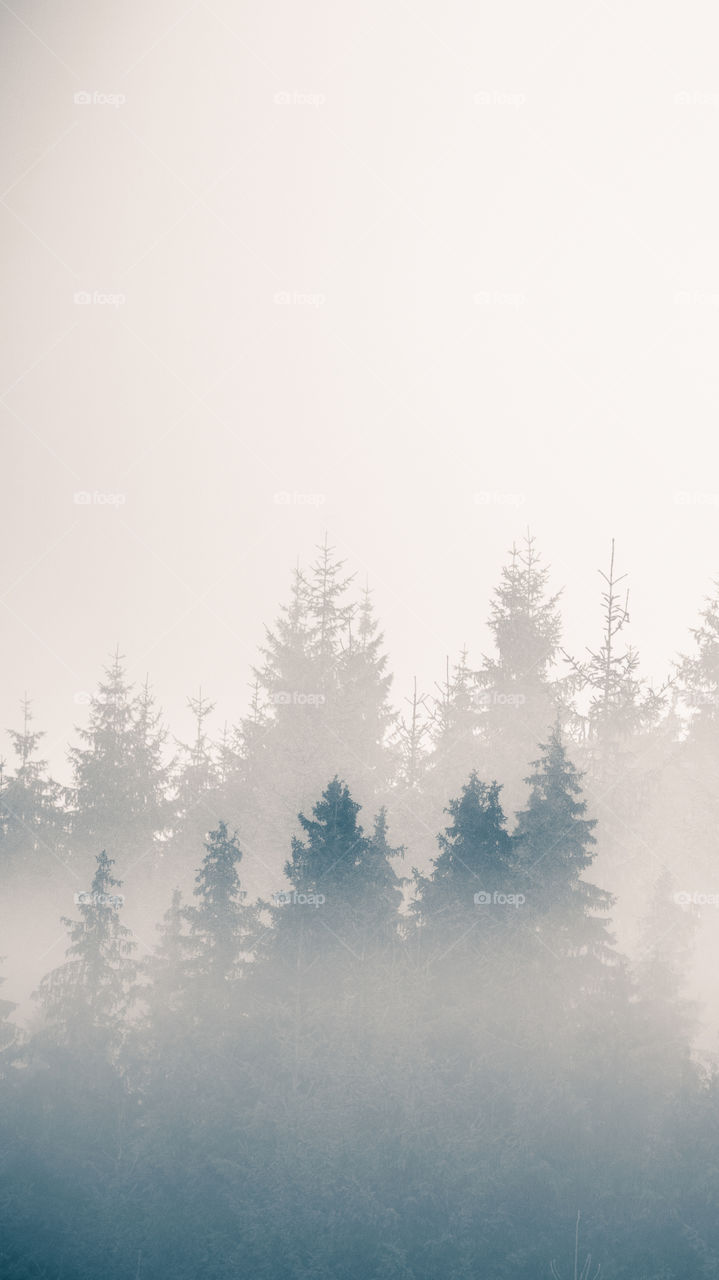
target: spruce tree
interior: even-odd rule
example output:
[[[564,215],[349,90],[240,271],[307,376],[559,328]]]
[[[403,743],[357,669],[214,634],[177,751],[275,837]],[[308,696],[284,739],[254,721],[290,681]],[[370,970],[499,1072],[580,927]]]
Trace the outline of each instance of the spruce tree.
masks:
[[[109,1060],[114,1058],[122,1038],[130,994],[136,976],[135,949],[131,931],[121,923],[122,897],[117,893],[123,883],[112,876],[113,861],[104,851],[96,858],[96,870],[89,890],[78,893],[79,920],[62,918],[70,936],[65,962],[42,980],[37,994],[44,1016],[48,1036],[52,1041],[78,1051],[99,1052]]]
[[[347,622],[345,639],[338,653],[337,668],[337,693],[327,727],[352,786],[373,801],[386,794],[394,768],[393,753],[389,743],[397,719],[388,702],[393,677],[387,671],[387,655],[382,651],[383,639],[374,612],[369,589],[365,588],[358,609]]]
[[[205,855],[196,878],[194,893],[198,905],[188,907],[186,913],[189,926],[189,945],[191,952],[188,962],[188,980],[195,1017],[202,1021],[209,1015],[221,1013],[229,1008],[235,998],[237,986],[244,973],[252,947],[255,927],[255,910],[247,905],[237,869],[242,854],[235,834],[229,834],[225,822],[221,820],[216,829],[211,831],[205,844]]]
[[[436,817],[443,812],[455,787],[457,778],[466,777],[478,766],[480,724],[476,675],[469,666],[467,649],[463,648],[451,671],[448,657],[444,682],[437,686],[439,696],[434,699],[432,714],[432,750],[428,765],[427,784],[439,806]]]
[[[21,730],[9,730],[16,759],[14,770],[8,776],[0,769],[0,864],[4,875],[23,873],[23,876],[49,878],[64,857],[63,842],[63,816],[61,808],[61,788],[47,774],[47,762],[37,757],[38,747],[45,734],[32,729],[33,716],[30,701],[25,694],[22,700],[23,725]]]
[[[494,653],[485,657],[477,676],[477,703],[481,716],[481,751],[477,754],[483,770],[490,770],[504,782],[506,802],[516,808],[523,798],[522,780],[538,740],[544,738],[555,718],[559,706],[564,704],[568,716],[569,682],[558,680],[555,671],[561,631],[561,620],[558,607],[561,594],[549,592],[549,571],[535,547],[535,539],[528,529],[520,544],[512,546],[508,564],[503,567],[499,585],[494,591],[488,623],[494,642]]]
[[[178,742],[179,752],[174,764],[174,802],[175,815],[172,835],[167,847],[166,856],[176,880],[180,881],[183,888],[189,888],[197,866],[198,850],[202,849],[208,833],[218,821],[220,775],[215,747],[209,735],[206,722],[215,710],[215,704],[207,699],[200,688],[197,697],[191,696],[187,699],[187,706],[194,718],[195,729],[192,741],[188,743]]]
[[[473,771],[458,798],[451,800],[447,809],[451,822],[437,838],[440,852],[434,860],[431,876],[415,873],[417,891],[413,911],[420,924],[420,938],[426,936],[430,945],[459,950],[458,954],[484,947],[488,936],[506,925],[512,914],[514,896],[522,894],[523,885],[500,799],[501,786],[496,782],[484,784]]]
[[[314,806],[312,818],[298,815],[305,838],[292,837],[291,856],[284,869],[291,888],[277,891],[275,916],[278,949],[290,962],[313,964],[321,954],[337,963],[352,957],[356,960],[378,947],[391,943],[397,937],[398,913],[402,898],[401,881],[391,863],[403,851],[389,846],[385,811],[380,811],[371,836],[366,835],[358,820],[360,805],[352,799],[348,786],[335,776]]]
[[[596,819],[586,817],[587,804],[582,795],[581,776],[567,755],[559,727],[555,725],[547,743],[540,745],[541,757],[534,762],[533,772],[526,780],[530,790],[526,807],[518,814],[514,838],[527,886],[527,919],[535,930],[538,943],[544,947],[543,956],[555,956],[558,971],[571,976],[571,981],[587,988],[600,984],[605,967],[613,963],[612,939],[605,914],[613,904],[611,895],[584,879],[584,873],[592,864],[594,857]]]
[[[682,656],[677,665],[677,688],[689,718],[689,736],[715,759],[719,754],[719,583],[714,583],[715,593],[706,599],[700,614],[700,626],[691,629],[694,645],[693,652]]]
[[[612,538],[608,572],[600,571],[604,586],[602,601],[604,623],[601,645],[597,650],[589,650],[588,658],[581,662],[568,658],[582,689],[587,690],[589,698],[586,716],[586,732],[590,741],[598,744],[599,752],[615,750],[639,732],[653,725],[659,717],[663,704],[663,695],[652,690],[639,674],[639,655],[631,643],[623,643],[625,629],[629,623],[629,591],[620,587],[628,575],[617,575],[615,569],[615,544]]]
[[[661,789],[660,772],[666,761],[667,744],[660,720],[665,701],[664,690],[655,691],[641,675],[639,655],[628,639],[629,595],[625,584],[626,574],[617,574],[614,539],[607,573],[601,570],[603,625],[601,645],[580,662],[569,658],[583,705],[583,739],[577,756],[585,773],[587,798],[603,832],[600,864],[602,877],[617,899],[615,922],[623,946],[631,945],[637,903],[645,899],[651,889],[654,867],[641,832],[649,829],[657,792]]]
[[[117,650],[91,702],[89,724],[78,731],[85,746],[71,748],[70,757],[73,773],[73,784],[69,791],[71,852],[81,865],[86,865],[94,849],[104,846],[127,867],[151,858],[156,849],[156,840],[169,823],[166,795],[167,772],[161,761],[163,735],[148,686],[136,697],[126,675],[122,655]]]
[[[379,807],[386,802],[393,765],[390,744],[393,715],[389,702],[390,678],[368,590],[357,607],[347,594],[353,579],[325,538],[309,571],[295,570],[290,601],[273,628],[268,630],[263,650],[264,663],[254,671],[262,720],[242,727],[249,755],[248,731],[261,752],[262,770],[253,769],[253,788],[258,785],[261,820],[254,827],[258,865],[266,864],[278,874],[277,850],[288,843],[298,810],[307,811],[329,777],[337,770],[366,803]]]

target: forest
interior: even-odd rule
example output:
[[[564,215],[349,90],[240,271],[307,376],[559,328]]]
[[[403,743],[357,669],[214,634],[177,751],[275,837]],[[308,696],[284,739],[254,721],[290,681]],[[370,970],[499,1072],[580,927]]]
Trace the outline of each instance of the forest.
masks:
[[[0,854],[4,963],[28,950],[26,991],[4,986],[0,1009],[0,1269],[3,1280],[534,1280],[708,1280],[719,1276],[719,1005],[715,993],[719,736],[719,587],[711,587],[660,687],[647,680],[632,640],[627,576],[612,542],[597,580],[596,631],[581,654],[563,648],[561,594],[529,530],[511,547],[486,612],[492,651],[451,655],[433,690],[393,676],[371,596],[325,538],[311,563],[294,568],[287,601],[264,634],[244,716],[224,721],[204,688],[187,699],[196,730],[186,744],[173,738],[148,680],[132,683],[121,647],[113,648],[67,752],[68,782],[53,778],[27,693],[0,774]]]

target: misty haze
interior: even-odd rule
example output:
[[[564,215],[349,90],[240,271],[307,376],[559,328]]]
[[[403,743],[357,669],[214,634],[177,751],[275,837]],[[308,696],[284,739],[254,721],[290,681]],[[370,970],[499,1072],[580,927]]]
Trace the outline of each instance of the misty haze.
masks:
[[[4,327],[0,356],[4,535],[0,542],[3,635],[0,726],[0,1280],[715,1280],[719,1275],[719,454],[717,439],[719,309],[717,16],[710,4],[604,0],[599,4],[406,0],[293,3],[2,0]]]

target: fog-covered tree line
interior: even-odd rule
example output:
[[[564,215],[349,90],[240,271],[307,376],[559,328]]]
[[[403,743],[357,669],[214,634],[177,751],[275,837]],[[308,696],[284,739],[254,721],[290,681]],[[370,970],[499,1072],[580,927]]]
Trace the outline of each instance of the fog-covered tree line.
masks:
[[[309,811],[330,778],[339,775],[367,811],[386,809],[394,841],[405,846],[412,863],[427,869],[446,806],[474,769],[484,782],[501,781],[505,806],[513,813],[526,798],[524,779],[540,743],[558,722],[572,760],[584,772],[587,795],[601,827],[600,857],[603,879],[635,916],[664,868],[694,879],[688,888],[707,888],[714,867],[717,817],[714,783],[719,758],[719,591],[706,602],[683,659],[670,664],[661,689],[649,685],[631,640],[626,576],[617,570],[614,547],[597,583],[596,631],[579,655],[563,649],[560,593],[553,590],[533,537],[528,532],[511,551],[487,610],[492,647],[486,655],[465,650],[448,659],[433,689],[420,690],[409,676],[393,681],[369,590],[361,590],[325,540],[311,566],[295,568],[288,602],[266,634],[251,679],[250,710],[235,724],[203,688],[187,699],[195,722],[190,742],[179,742],[168,732],[148,681],[133,688],[118,650],[108,664],[69,752],[70,785],[61,786],[49,776],[28,698],[0,773],[0,866],[6,880],[57,877],[59,884],[89,874],[102,847],[143,890],[159,891],[158,908],[177,882],[189,890],[205,832],[222,820],[238,831],[246,856],[246,886],[252,896],[275,889],[299,810]],[[478,628],[484,610],[474,609],[468,623]]]
[[[692,1050],[702,1012],[686,979],[708,924],[677,890],[713,891],[719,600],[708,602],[685,657],[660,691],[648,686],[629,638],[626,587],[612,557],[602,577],[596,637],[582,656],[563,653],[558,596],[528,534],[510,554],[489,610],[493,652],[477,660],[461,652],[431,694],[411,689],[401,711],[393,711],[388,664],[367,591],[355,600],[352,583],[326,543],[308,570],[296,569],[289,603],[265,638],[246,719],[213,742],[207,694],[194,696],[195,737],[172,752],[149,686],[130,688],[120,653],[110,661],[72,755],[72,785],[63,789],[47,775],[28,705],[2,785],[2,857],[6,901],[51,894],[65,937],[65,956],[48,965],[25,1018],[0,1000],[0,1273],[9,1278],[264,1277],[268,1280],[419,1280],[559,1276],[591,1276],[663,1280],[719,1276],[718,1086],[710,1060]],[[615,937],[624,897],[631,904],[628,948]]]

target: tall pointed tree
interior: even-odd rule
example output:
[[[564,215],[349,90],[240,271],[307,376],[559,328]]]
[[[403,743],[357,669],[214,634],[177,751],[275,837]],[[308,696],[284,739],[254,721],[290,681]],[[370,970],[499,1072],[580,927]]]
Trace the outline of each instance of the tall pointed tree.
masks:
[[[715,593],[706,599],[700,614],[700,626],[691,629],[694,645],[692,652],[682,656],[677,666],[677,685],[683,703],[689,715],[690,737],[711,752],[712,756],[719,756],[719,583],[714,583]]]
[[[512,546],[508,563],[503,567],[499,584],[494,593],[488,623],[494,642],[494,653],[485,657],[477,676],[479,705],[481,712],[481,766],[503,779],[507,804],[515,808],[523,797],[523,779],[538,740],[545,737],[556,716],[558,707],[567,703],[569,698],[568,682],[558,680],[555,670],[561,631],[559,604],[561,592],[551,593],[549,587],[550,569],[543,564],[532,534],[528,529],[521,542]]]
[[[113,1059],[122,1039],[130,994],[136,976],[135,947],[130,930],[121,923],[121,907],[118,891],[123,883],[112,876],[113,861],[104,851],[96,858],[96,870],[89,890],[81,895],[78,920],[62,918],[70,936],[65,962],[42,980],[37,995],[42,1008],[49,1039],[79,1052],[98,1052],[109,1060]]]
[[[62,846],[63,818],[60,801],[61,789],[48,775],[46,761],[38,758],[38,747],[45,734],[32,728],[33,715],[30,701],[26,694],[21,701],[23,721],[21,730],[9,730],[15,754],[15,767],[9,775],[2,774],[0,781],[0,864],[4,875],[21,872],[23,876],[47,878],[53,872],[58,850]]]
[[[194,735],[189,743],[178,742],[179,751],[175,763],[175,791],[174,795],[175,817],[173,833],[167,849],[167,856],[176,879],[180,879],[183,888],[188,888],[196,869],[198,853],[202,848],[209,832],[219,820],[219,770],[215,747],[210,737],[206,723],[215,709],[215,704],[207,699],[200,688],[197,697],[191,696],[187,699],[187,706],[194,719]]]
[[[167,773],[161,758],[164,737],[147,683],[137,698],[127,677],[122,656],[117,649],[90,704],[89,724],[78,731],[84,745],[69,750],[74,785],[69,789],[71,853],[84,866],[98,847],[104,847],[127,866],[152,858],[156,839],[169,823],[166,793]]]
[[[538,944],[543,947],[542,960],[554,956],[556,972],[568,975],[575,986],[591,986],[601,983],[605,968],[612,965],[614,958],[606,913],[612,905],[612,895],[585,880],[584,875],[594,861],[596,840],[593,833],[597,821],[586,816],[587,804],[582,795],[581,776],[567,755],[557,724],[527,779],[530,791],[526,807],[516,817],[515,844],[527,885],[527,917],[535,929]]]
[[[393,717],[389,702],[390,677],[367,590],[358,608],[347,595],[352,579],[326,537],[309,571],[295,570],[290,601],[267,636],[263,650],[264,664],[255,671],[263,714],[261,745],[263,766],[260,786],[262,822],[257,824],[258,853],[263,863],[276,868],[277,849],[287,845],[299,810],[307,811],[329,776],[339,770],[363,800],[378,807],[385,803],[393,764],[389,741]]]
[[[625,574],[617,574],[615,545],[612,539],[608,572],[601,571],[603,626],[601,644],[581,662],[568,658],[580,687],[580,697],[584,704],[584,737],[579,758],[585,772],[587,797],[603,832],[600,862],[603,878],[617,898],[616,925],[624,945],[632,927],[631,916],[650,891],[652,869],[645,856],[645,844],[639,831],[648,824],[656,790],[661,790],[660,772],[666,759],[666,743],[659,720],[665,703],[664,690],[655,691],[641,675],[639,654],[628,639],[629,599]]]
[[[413,909],[420,926],[420,938],[427,936],[430,946],[456,950],[457,957],[485,947],[487,938],[508,921],[506,895],[520,894],[523,887],[500,799],[501,786],[497,783],[484,784],[474,771],[456,799],[451,800],[447,809],[451,822],[438,837],[439,851],[430,876],[415,875],[417,891]]]
[[[190,944],[192,949],[189,965],[190,984],[196,1017],[203,1020],[208,1013],[217,1014],[229,1008],[234,998],[237,985],[243,974],[253,942],[255,910],[247,905],[237,869],[242,854],[235,834],[229,834],[225,822],[221,820],[216,829],[211,831],[205,844],[205,855],[196,878],[194,893],[198,904],[187,908]]]
[[[298,815],[304,838],[293,837],[291,856],[284,868],[291,889],[279,892],[275,916],[278,952],[291,963],[314,964],[319,956],[333,957],[333,964],[359,958],[376,948],[392,942],[397,937],[399,907],[402,899],[401,880],[391,863],[402,851],[389,845],[384,810],[378,815],[372,836],[367,836],[358,820],[360,805],[353,800],[348,787],[335,776],[314,806],[312,818]]]

